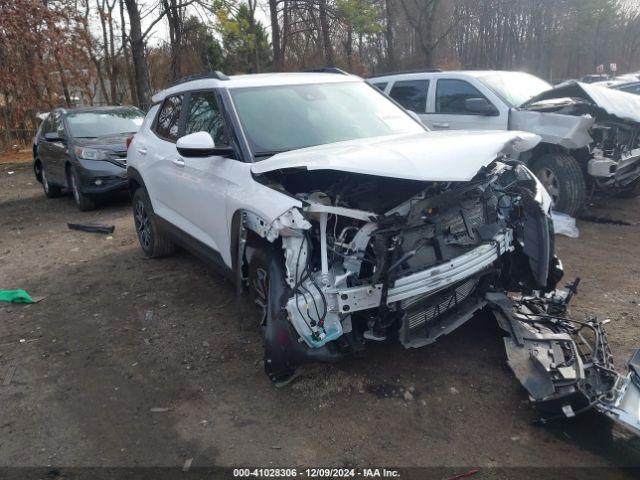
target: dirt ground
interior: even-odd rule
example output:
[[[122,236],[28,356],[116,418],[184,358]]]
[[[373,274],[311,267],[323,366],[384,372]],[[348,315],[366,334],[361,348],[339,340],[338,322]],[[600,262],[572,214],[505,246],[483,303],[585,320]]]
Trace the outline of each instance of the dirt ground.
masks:
[[[536,418],[524,392],[506,364],[500,332],[489,314],[481,314],[459,330],[430,347],[407,351],[397,344],[373,344],[364,358],[351,358],[337,365],[308,367],[290,387],[276,391],[263,373],[261,343],[257,328],[240,316],[232,285],[187,252],[162,260],[145,260],[137,243],[127,198],[111,202],[90,213],[77,212],[71,197],[46,200],[28,164],[0,164],[0,289],[24,288],[43,301],[30,305],[0,304],[0,466],[181,466],[190,457],[194,465],[315,466],[603,466],[640,465],[640,443],[594,413],[542,427],[531,425]],[[582,284],[572,312],[579,317],[594,315],[610,321],[607,328],[613,353],[621,366],[640,343],[640,200],[598,200],[591,210],[593,216],[621,220],[632,225],[615,225],[579,220],[580,239],[557,238],[557,248],[566,268],[566,281],[580,275]],[[99,222],[116,225],[110,236],[68,230],[66,222]]]

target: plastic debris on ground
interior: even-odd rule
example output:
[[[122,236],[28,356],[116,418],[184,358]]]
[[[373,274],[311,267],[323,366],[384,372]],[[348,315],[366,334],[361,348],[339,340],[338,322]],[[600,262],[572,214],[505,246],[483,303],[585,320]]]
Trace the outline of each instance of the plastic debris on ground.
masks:
[[[0,301],[4,302],[13,303],[36,303],[32,297],[25,290],[19,289],[14,290],[0,290]]]
[[[74,230],[82,231],[92,233],[111,234],[115,231],[115,226],[111,225],[93,224],[84,224],[68,223],[68,228]]]
[[[554,230],[556,235],[564,235],[571,238],[579,238],[579,230],[576,225],[576,219],[566,214],[559,212],[552,211],[551,217],[553,222]]]

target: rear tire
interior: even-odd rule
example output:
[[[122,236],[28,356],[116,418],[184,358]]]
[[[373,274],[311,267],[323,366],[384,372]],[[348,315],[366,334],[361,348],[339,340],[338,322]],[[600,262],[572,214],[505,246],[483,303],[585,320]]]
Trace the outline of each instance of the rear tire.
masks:
[[[134,193],[132,202],[133,206],[134,224],[140,245],[146,256],[150,258],[157,258],[169,255],[175,252],[175,244],[159,231],[149,198],[144,188],[138,188]]]
[[[94,199],[87,195],[83,193],[80,189],[80,178],[75,169],[76,168],[71,167],[68,171],[68,183],[70,186],[73,196],[75,202],[77,207],[81,211],[86,211],[93,210],[96,205]]]
[[[49,198],[56,198],[62,195],[61,187],[54,185],[50,184],[45,169],[44,165],[40,162],[40,172],[43,189],[45,196]]]
[[[554,210],[574,216],[581,210],[585,202],[587,190],[583,172],[575,158],[571,155],[560,153],[550,153],[537,158],[532,165],[532,170],[551,196],[554,202]]]

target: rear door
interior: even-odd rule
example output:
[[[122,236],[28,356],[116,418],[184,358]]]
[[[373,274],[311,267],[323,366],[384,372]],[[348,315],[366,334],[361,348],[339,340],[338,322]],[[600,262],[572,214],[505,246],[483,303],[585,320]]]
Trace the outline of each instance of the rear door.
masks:
[[[388,95],[392,98],[406,109],[417,113],[424,124],[426,119],[425,115],[427,111],[427,95],[429,88],[429,79],[425,78],[409,78],[395,81],[391,84]]]
[[[440,75],[432,82],[429,94],[428,113],[422,117],[429,128],[433,130],[506,130],[508,126],[508,107],[488,89],[471,77],[464,78],[451,76]],[[472,98],[483,98],[497,109],[497,115],[479,115],[467,110],[465,100]]]
[[[145,184],[155,213],[177,227],[186,231],[188,226],[183,219],[177,209],[182,194],[180,183],[183,165],[179,162],[176,144],[180,132],[183,119],[183,105],[185,98],[184,94],[178,94],[167,97],[159,108],[150,130],[136,136],[135,143],[131,146],[135,149],[133,153],[143,167]]]

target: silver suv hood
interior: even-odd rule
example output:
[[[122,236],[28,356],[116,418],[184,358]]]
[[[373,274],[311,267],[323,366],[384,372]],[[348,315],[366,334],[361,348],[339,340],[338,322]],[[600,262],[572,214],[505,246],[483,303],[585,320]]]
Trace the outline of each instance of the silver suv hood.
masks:
[[[268,159],[253,164],[251,170],[255,175],[283,169],[302,168],[309,170],[330,170],[422,181],[470,181],[481,168],[488,165],[501,155],[513,155],[533,148],[541,140],[538,135],[524,132],[512,131],[479,132],[475,131],[458,131],[454,132],[428,132],[417,134],[388,136],[360,139],[294,150],[274,155]]]

